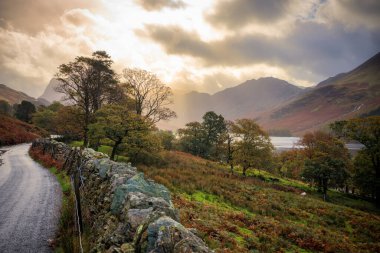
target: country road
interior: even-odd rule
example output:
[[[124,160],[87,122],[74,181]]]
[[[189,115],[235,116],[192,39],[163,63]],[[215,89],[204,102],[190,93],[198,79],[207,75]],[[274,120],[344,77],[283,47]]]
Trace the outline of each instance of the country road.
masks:
[[[28,152],[30,144],[20,144],[15,146],[0,148],[7,151],[0,156],[0,196],[0,252],[4,253],[11,252],[53,252],[49,245],[48,240],[54,238],[59,218],[59,213],[61,202],[62,193],[59,184],[55,178],[48,170],[43,168],[29,157]]]

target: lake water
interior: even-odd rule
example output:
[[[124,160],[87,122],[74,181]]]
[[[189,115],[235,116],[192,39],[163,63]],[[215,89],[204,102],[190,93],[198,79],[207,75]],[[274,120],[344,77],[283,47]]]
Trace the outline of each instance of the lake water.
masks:
[[[301,137],[277,137],[271,136],[270,138],[273,145],[274,145],[275,149],[279,151],[292,149],[295,148],[300,148],[300,147],[297,143],[299,142],[300,138]],[[356,143],[347,143],[346,146],[349,150],[353,151],[357,151],[363,148],[364,147],[362,144]]]

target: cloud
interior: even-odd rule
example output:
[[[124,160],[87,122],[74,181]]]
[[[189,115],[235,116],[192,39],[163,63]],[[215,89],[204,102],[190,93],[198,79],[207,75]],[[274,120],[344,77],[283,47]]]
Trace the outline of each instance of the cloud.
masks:
[[[284,23],[286,23],[300,17],[308,17],[312,11],[312,6],[315,5],[316,0],[304,0],[300,1],[288,0],[268,0],[264,1],[260,0],[224,0],[222,1],[217,1],[212,11],[206,13],[205,17],[208,22],[217,27],[226,28],[233,31],[242,29],[248,26],[258,27],[262,26],[271,27],[273,30],[273,27],[282,24],[282,28],[285,28]]]
[[[56,27],[49,27],[34,35],[20,31],[11,26],[0,28],[0,82],[27,93],[33,96],[39,96],[49,81],[57,71],[57,67],[61,64],[73,60],[76,55],[88,55],[96,49],[95,43],[97,39],[101,38],[97,31],[92,29],[93,25],[101,26],[101,22],[97,23],[97,17],[86,9],[74,9],[64,13],[61,17],[61,25]]]
[[[290,0],[281,0],[283,1],[271,0],[264,1],[258,0],[236,0],[234,1],[218,1],[215,7],[214,11],[206,16],[208,21],[218,26],[224,26],[232,29],[250,24],[251,22],[268,23],[273,23],[285,16],[288,10]]]
[[[135,0],[135,2],[148,11],[156,11],[160,10],[164,8],[170,8],[174,9],[183,8],[187,5],[182,1],[180,0]]]
[[[100,1],[74,0],[67,0],[63,1],[59,0],[35,0],[31,1],[19,0],[4,0],[0,2],[0,17],[18,31],[24,32],[35,35],[47,26],[55,26],[60,24],[59,17],[67,10],[77,8],[85,8],[91,10],[101,9],[101,5]]]
[[[364,28],[375,30],[380,30],[380,1],[376,0],[365,0],[361,1],[351,0],[330,0],[321,5],[321,7],[318,12],[319,17],[327,23],[339,23],[346,26],[351,29]]]
[[[176,26],[166,26],[146,25],[145,35],[160,44],[168,54],[181,55],[196,58],[206,67],[215,66],[227,66],[242,67],[257,64],[264,64],[276,66],[293,71],[298,78],[314,77],[314,79],[330,76],[348,70],[374,54],[380,49],[377,43],[380,34],[371,34],[364,30],[348,30],[340,25],[330,27],[320,23],[309,21],[298,21],[293,30],[285,38],[275,39],[270,36],[265,36],[257,34],[233,34],[219,40],[203,41],[194,31],[188,31]]]

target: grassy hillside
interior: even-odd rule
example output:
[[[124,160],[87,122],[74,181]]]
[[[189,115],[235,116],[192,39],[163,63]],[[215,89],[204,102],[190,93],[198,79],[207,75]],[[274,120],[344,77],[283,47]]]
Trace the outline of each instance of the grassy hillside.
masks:
[[[323,202],[320,196],[304,183],[285,179],[279,179],[270,174],[256,171],[252,172],[250,177],[244,179],[240,174],[232,175],[221,165],[180,152],[165,152],[164,157],[167,162],[167,166],[160,168],[139,166],[139,169],[145,172],[146,176],[166,185],[172,192],[175,206],[180,210],[181,222],[188,227],[196,228],[200,236],[217,252],[380,252],[380,210],[376,209],[371,203],[361,200],[357,200],[337,192],[330,192],[332,203]],[[299,195],[304,191],[308,192],[306,196]]]
[[[27,142],[30,142],[39,137],[44,136],[47,134],[45,131],[37,127],[18,120],[14,118],[0,114],[0,146],[5,145],[10,145]]]

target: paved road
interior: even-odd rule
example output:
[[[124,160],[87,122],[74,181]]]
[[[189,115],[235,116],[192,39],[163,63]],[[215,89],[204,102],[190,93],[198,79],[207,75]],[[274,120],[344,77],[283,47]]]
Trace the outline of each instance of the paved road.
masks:
[[[0,252],[34,252],[43,253],[52,251],[48,244],[48,240],[54,238],[59,217],[59,213],[62,193],[59,184],[55,178],[48,170],[43,168],[28,156],[28,150],[31,144],[22,144],[0,149],[7,151],[1,155],[2,164],[0,166]]]

